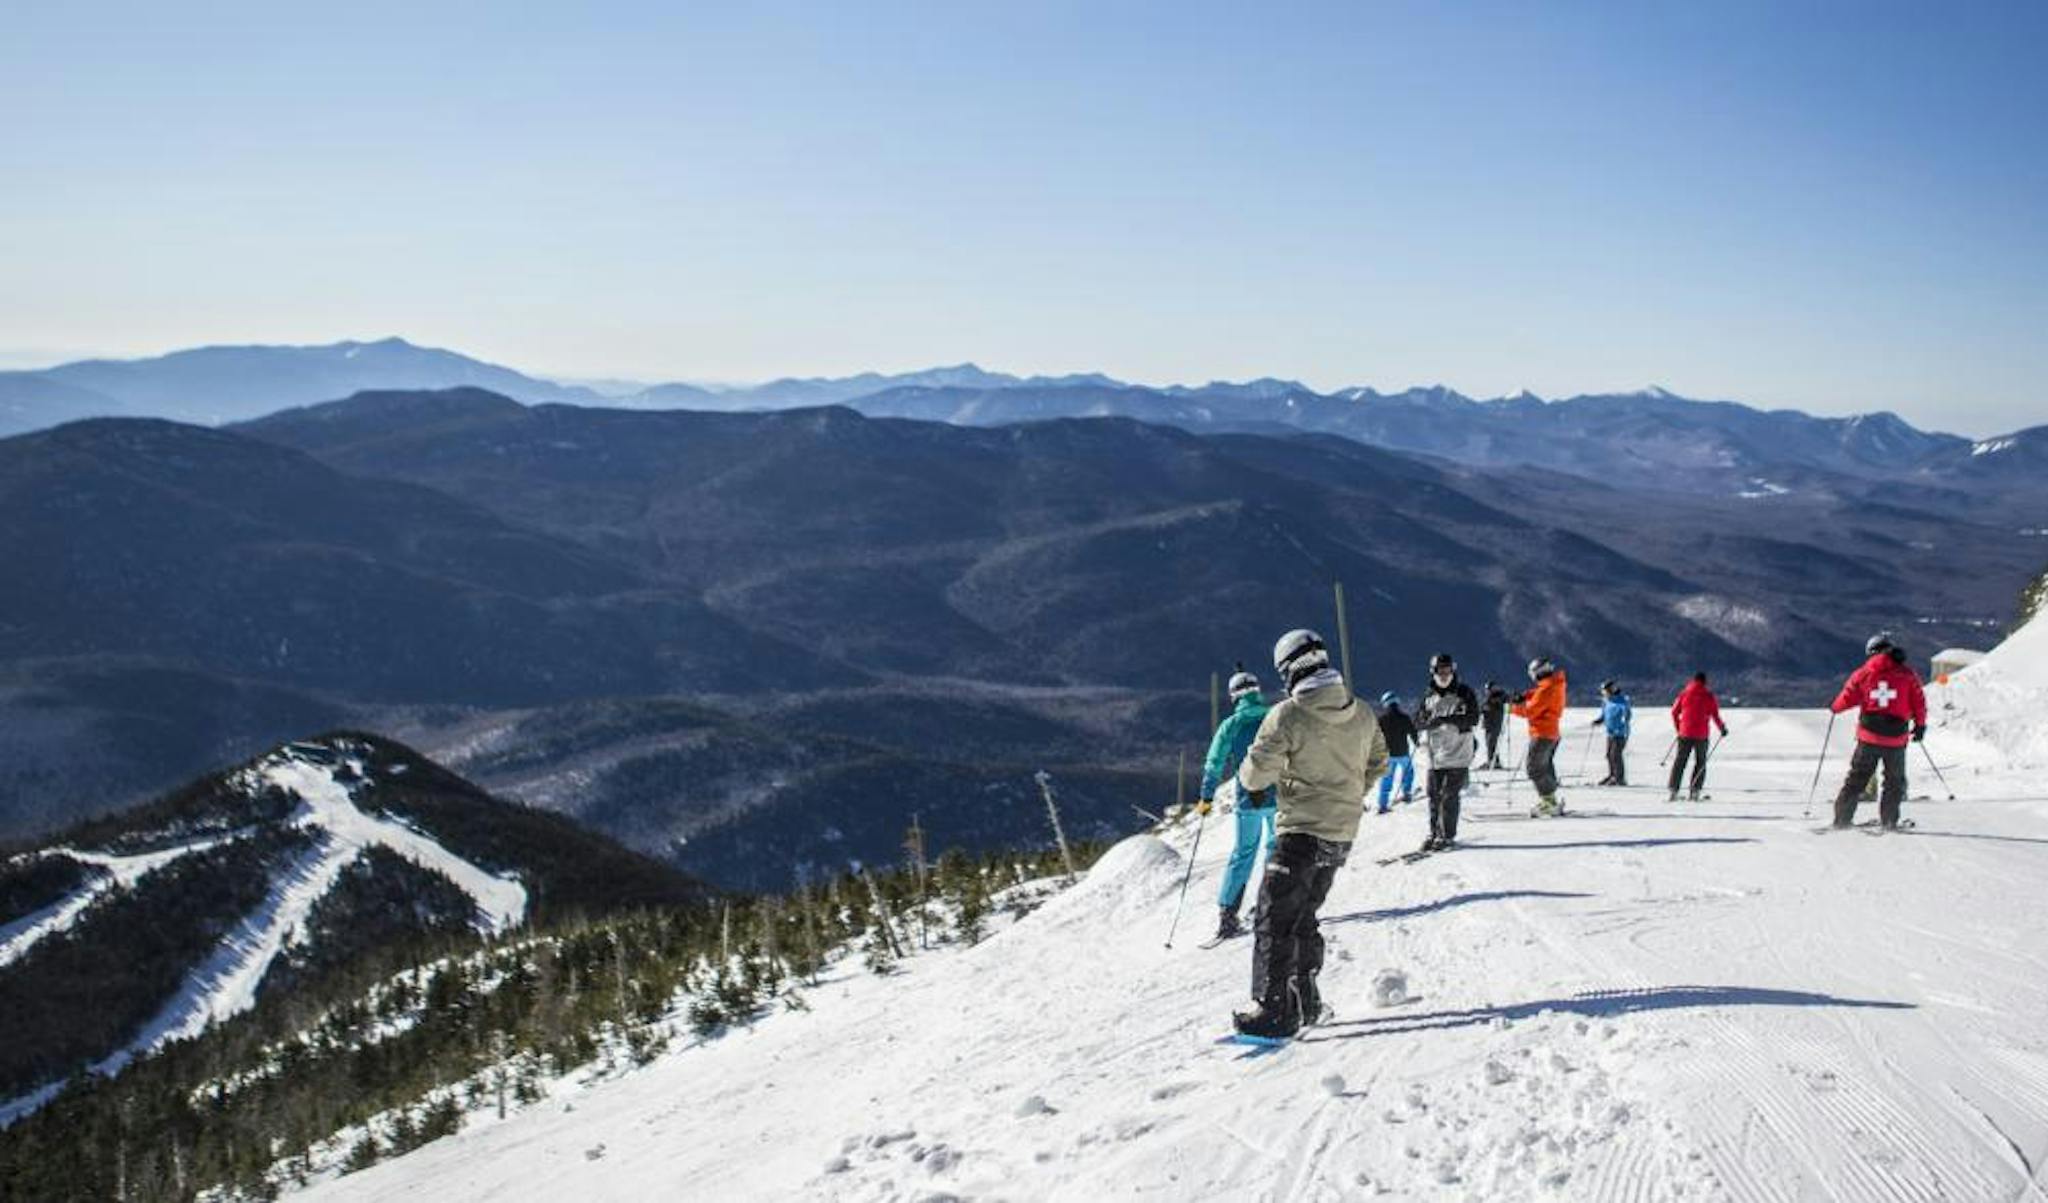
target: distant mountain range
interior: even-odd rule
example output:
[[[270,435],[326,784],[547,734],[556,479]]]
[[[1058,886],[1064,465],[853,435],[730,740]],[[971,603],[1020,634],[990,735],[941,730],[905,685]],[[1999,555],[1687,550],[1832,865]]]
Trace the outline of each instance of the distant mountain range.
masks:
[[[0,834],[46,831],[303,732],[342,725],[392,732],[497,791],[571,813],[632,846],[722,886],[781,884],[799,868],[892,858],[911,812],[949,841],[984,848],[1040,835],[1032,771],[1051,768],[1084,831],[1108,833],[1173,799],[1175,756],[1204,740],[1208,676],[1241,659],[1258,669],[1277,630],[1329,622],[1331,581],[1347,583],[1361,686],[1412,690],[1431,651],[1454,649],[1473,676],[1511,679],[1531,653],[1563,657],[1581,691],[1610,674],[1654,694],[1699,666],[1756,700],[1805,698],[1823,688],[1872,628],[1905,626],[1921,644],[1981,643],[2048,548],[2007,516],[2027,482],[1967,488],[1813,468],[1753,497],[1661,492],[1555,472],[1474,467],[1314,433],[1208,434],[1114,418],[984,427],[865,417],[845,407],[726,414],[526,404],[480,389],[368,393],[221,430],[146,419],[94,420],[0,441],[0,557],[14,586],[0,591]],[[1954,459],[1956,475],[2033,452],[2025,441]]]
[[[1812,472],[1891,481],[1906,473],[1933,485],[1969,489],[1989,477],[2003,488],[2018,476],[2005,468],[2048,446],[2048,427],[1981,442],[1920,430],[1888,412],[1842,419],[1684,399],[1661,389],[1545,401],[1530,394],[1480,401],[1440,387],[1389,393],[1354,387],[1323,394],[1282,378],[1157,388],[1127,384],[1099,374],[1019,378],[966,364],[895,375],[868,373],[842,378],[787,378],[747,387],[606,384],[603,390],[545,380],[449,352],[389,339],[308,347],[206,347],[132,361],[90,360],[38,371],[0,373],[0,434],[27,431],[90,416],[152,416],[203,424],[232,422],[363,392],[478,387],[529,404],[738,411],[846,404],[867,415],[988,426],[1059,418],[1118,416],[1205,432],[1314,432],[1485,467],[1536,466],[1638,487],[1740,496],[1807,487]]]

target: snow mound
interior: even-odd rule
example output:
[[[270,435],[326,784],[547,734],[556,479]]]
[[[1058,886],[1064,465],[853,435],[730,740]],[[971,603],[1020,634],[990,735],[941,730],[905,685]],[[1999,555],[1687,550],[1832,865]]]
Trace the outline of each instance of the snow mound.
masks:
[[[1930,699],[1937,723],[1944,714],[1948,724],[1989,744],[2014,766],[2048,765],[2048,622],[2038,615],[1976,663],[1952,675],[1947,686],[1930,686]]]
[[[1064,891],[1043,908],[1041,923],[1081,922],[1099,924],[1150,914],[1159,900],[1179,887],[1186,863],[1181,854],[1163,840],[1150,834],[1137,834],[1123,840],[1104,853],[1076,885]]]
[[[1403,1005],[1411,1000],[1407,976],[1400,970],[1389,968],[1380,971],[1372,981],[1371,998],[1374,1007],[1385,1008]]]

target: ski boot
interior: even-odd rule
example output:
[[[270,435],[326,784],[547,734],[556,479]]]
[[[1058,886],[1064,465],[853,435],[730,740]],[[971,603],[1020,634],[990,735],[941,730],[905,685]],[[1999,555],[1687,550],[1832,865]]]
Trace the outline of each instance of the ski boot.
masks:
[[[1315,979],[1311,977],[1298,979],[1294,985],[1294,995],[1299,1001],[1301,1019],[1300,1027],[1304,1029],[1328,1022],[1333,1016],[1333,1012],[1321,998]]]
[[[1437,836],[1432,835],[1424,840],[1420,846],[1419,851],[1423,853],[1428,853],[1436,851],[1443,845]]]
[[[1679,790],[1673,789],[1668,792],[1667,803],[1677,803],[1679,800]]]
[[[1270,999],[1234,1013],[1232,1019],[1234,1030],[1241,1035],[1271,1040],[1291,1039],[1300,1029],[1299,1015],[1287,1000]]]
[[[1562,809],[1561,802],[1554,793],[1540,796],[1533,813],[1540,817],[1554,817],[1560,813]]]
[[[1243,934],[1244,928],[1234,908],[1220,908],[1219,922],[1216,936],[1218,940],[1230,939]]]

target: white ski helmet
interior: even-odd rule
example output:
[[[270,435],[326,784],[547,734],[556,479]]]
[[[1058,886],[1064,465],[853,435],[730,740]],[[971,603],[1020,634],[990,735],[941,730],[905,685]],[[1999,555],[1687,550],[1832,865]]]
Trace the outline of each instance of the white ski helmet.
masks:
[[[1311,672],[1329,666],[1327,647],[1316,632],[1306,629],[1296,629],[1285,634],[1276,643],[1273,650],[1274,666],[1284,682],[1290,685],[1301,677]]]
[[[1242,665],[1228,681],[1228,696],[1234,702],[1246,696],[1259,693],[1261,689],[1259,680],[1252,674],[1242,669]]]
[[[1528,676],[1533,681],[1538,680],[1555,672],[1555,665],[1545,657],[1537,657],[1529,662],[1527,669]]]

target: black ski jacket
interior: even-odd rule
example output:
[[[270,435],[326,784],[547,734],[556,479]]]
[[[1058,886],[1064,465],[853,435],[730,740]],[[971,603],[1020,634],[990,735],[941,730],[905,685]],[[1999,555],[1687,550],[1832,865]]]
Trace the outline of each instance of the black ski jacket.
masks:
[[[1395,703],[1379,714],[1379,724],[1388,746],[1390,757],[1405,757],[1410,755],[1410,746],[1417,736],[1417,729],[1411,718]]]
[[[1504,689],[1496,686],[1487,690],[1482,709],[1484,725],[1490,729],[1498,729],[1503,725],[1508,696]]]

